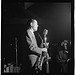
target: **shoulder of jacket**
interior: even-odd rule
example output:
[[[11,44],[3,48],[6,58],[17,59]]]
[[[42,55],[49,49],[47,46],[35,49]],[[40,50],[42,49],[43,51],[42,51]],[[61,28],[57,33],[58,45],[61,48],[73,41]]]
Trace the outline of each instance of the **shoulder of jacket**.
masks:
[[[30,28],[29,30],[28,28],[27,33],[31,33]]]
[[[31,32],[29,28],[27,31],[27,35],[30,36],[31,36],[32,33]]]

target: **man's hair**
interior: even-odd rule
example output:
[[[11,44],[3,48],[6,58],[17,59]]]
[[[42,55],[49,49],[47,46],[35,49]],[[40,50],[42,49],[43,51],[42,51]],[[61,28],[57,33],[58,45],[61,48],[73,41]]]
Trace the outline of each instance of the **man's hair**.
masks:
[[[37,19],[29,19],[27,23],[29,24],[35,20]]]
[[[33,21],[37,19],[28,19],[26,26],[27,29],[31,27],[31,24],[29,23],[33,22],[35,22]]]

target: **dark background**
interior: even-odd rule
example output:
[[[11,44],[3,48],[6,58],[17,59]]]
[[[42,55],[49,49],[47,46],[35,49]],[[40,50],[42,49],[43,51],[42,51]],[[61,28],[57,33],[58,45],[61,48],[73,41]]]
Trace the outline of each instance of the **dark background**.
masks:
[[[2,37],[2,55],[3,59],[5,56],[6,60],[4,61],[9,62],[15,62],[15,58],[16,54],[15,51],[16,51],[15,47],[16,49],[15,42],[15,38],[16,36],[18,41],[17,43],[18,49],[17,47],[18,51],[18,62],[19,64],[22,63],[22,52],[23,54],[21,40],[24,32],[25,30],[25,26],[29,18],[34,18],[38,21],[39,25],[39,27],[38,31],[42,37],[42,33],[45,28],[48,29],[48,41],[51,43],[58,43],[63,40],[65,39],[70,40],[71,40],[71,3],[69,2],[61,2],[53,3],[55,2],[48,3],[44,3],[28,2],[11,2],[3,0],[2,3],[2,23],[1,27],[2,33],[1,31]]]

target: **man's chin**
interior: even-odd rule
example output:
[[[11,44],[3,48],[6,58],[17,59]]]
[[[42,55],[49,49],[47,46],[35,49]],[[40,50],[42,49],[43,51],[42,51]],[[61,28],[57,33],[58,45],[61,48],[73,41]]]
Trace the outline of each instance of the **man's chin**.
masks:
[[[37,30],[38,29],[34,30],[37,31]]]

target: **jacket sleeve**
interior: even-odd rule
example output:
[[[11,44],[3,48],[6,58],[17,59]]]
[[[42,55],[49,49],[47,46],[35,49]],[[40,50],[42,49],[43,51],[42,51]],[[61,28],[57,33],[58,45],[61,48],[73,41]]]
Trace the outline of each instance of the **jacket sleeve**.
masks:
[[[36,42],[33,41],[32,37],[28,35],[27,37],[26,35],[27,44],[28,42],[29,48],[30,50],[35,52],[39,54],[42,54],[42,48],[40,48],[38,47]]]

